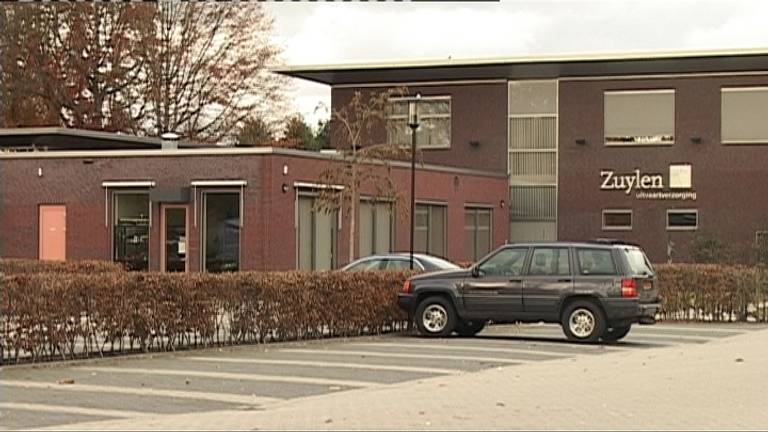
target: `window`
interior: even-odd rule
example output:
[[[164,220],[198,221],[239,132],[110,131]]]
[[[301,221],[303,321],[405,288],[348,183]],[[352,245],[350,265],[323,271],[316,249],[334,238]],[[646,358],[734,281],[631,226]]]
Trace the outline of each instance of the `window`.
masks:
[[[557,80],[521,80],[508,82],[508,161],[510,217],[509,239],[513,242],[553,240],[556,238],[556,215],[558,140],[557,128],[558,120],[558,93],[559,85]]]
[[[768,143],[768,97],[768,87],[753,87],[751,88],[723,88],[721,92],[721,139],[723,143],[732,144]]]
[[[481,274],[485,276],[520,276],[522,273],[528,248],[506,248],[499,251],[482,263],[479,267]]]
[[[203,271],[210,272],[236,271],[239,269],[240,253],[241,208],[240,203],[241,199],[240,192],[205,191],[203,195],[203,228],[202,232],[203,242]]]
[[[652,265],[651,265],[643,251],[637,248],[624,248],[625,254],[631,271],[633,275],[649,276],[654,274]]]
[[[382,268],[387,269],[385,270],[395,271],[410,270],[410,259],[406,260],[400,259],[385,259],[385,264]],[[421,268],[416,259],[414,259],[414,269],[419,269]]]
[[[144,271],[148,270],[150,214],[150,207],[149,194],[145,192],[114,192],[113,197],[113,260],[124,264],[128,269]]]
[[[446,208],[444,205],[424,204],[416,204],[415,213],[415,223],[414,248],[416,251],[442,257],[446,255]]]
[[[492,210],[489,208],[465,208],[465,258],[469,260],[476,261],[489,253],[491,248],[491,216]]]
[[[596,276],[603,275],[616,275],[617,271],[612,252],[610,249],[594,249],[578,248],[577,255],[580,275],[587,275]]]
[[[439,97],[422,97],[417,104],[419,127],[417,131],[416,141],[419,148],[449,148],[451,143],[451,96],[441,96]],[[388,142],[393,145],[411,146],[411,130],[408,124],[408,101],[394,98],[390,100],[389,111],[387,115],[387,124]]]
[[[675,90],[649,90],[647,91],[605,91],[604,96],[604,132],[606,145],[669,145],[674,143],[675,117]]]
[[[624,209],[607,209],[602,211],[602,230],[631,230],[633,223],[633,214],[632,210]]]
[[[698,226],[698,210],[671,209],[667,211],[667,230],[696,230]]]
[[[532,276],[566,276],[571,274],[569,256],[567,248],[535,248],[533,254],[528,274]]]
[[[353,271],[351,272],[360,271],[367,271],[378,270],[382,268],[382,259],[371,259],[370,260],[366,260],[352,266],[347,269],[347,271]]]
[[[359,228],[358,251],[360,257],[376,254],[391,252],[393,247],[393,205],[389,202],[376,202],[368,200],[361,200],[359,207]]]
[[[313,209],[315,197],[310,193],[300,193],[298,199],[297,242],[298,268],[304,270],[325,270],[334,268],[337,244],[337,212],[331,212],[317,211]]]

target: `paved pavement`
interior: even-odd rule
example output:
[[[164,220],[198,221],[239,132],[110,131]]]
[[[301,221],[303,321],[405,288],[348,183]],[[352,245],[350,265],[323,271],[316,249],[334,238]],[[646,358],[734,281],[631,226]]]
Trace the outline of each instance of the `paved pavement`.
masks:
[[[551,428],[561,429],[606,428],[746,428],[762,429],[768,422],[765,395],[762,384],[768,376],[768,327],[752,325],[702,325],[663,324],[635,327],[624,341],[615,345],[583,345],[568,343],[557,325],[493,326],[474,338],[427,339],[397,335],[232,348],[27,367],[5,367],[0,374],[0,428],[143,429],[341,429],[420,428],[424,429]],[[762,408],[754,410],[752,398],[756,396]],[[686,408],[698,414],[686,414]]]

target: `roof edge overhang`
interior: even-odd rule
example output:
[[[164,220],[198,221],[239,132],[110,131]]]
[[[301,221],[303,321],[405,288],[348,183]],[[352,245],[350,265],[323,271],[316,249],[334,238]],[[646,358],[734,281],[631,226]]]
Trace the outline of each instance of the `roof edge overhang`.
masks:
[[[768,48],[759,48],[720,50],[672,51],[613,53],[543,55],[516,57],[504,57],[469,59],[385,61],[358,63],[318,65],[298,65],[272,68],[272,72],[329,85],[352,84],[361,84],[373,82],[397,82],[466,79],[556,78],[567,76],[682,73],[689,72],[729,72],[768,69]]]

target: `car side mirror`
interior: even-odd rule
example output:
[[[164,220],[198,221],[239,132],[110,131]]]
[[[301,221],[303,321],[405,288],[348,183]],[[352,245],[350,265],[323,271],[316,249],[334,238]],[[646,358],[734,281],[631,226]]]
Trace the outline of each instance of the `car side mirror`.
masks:
[[[484,273],[479,267],[479,266],[476,265],[471,267],[471,273],[472,277],[477,278],[482,277]]]

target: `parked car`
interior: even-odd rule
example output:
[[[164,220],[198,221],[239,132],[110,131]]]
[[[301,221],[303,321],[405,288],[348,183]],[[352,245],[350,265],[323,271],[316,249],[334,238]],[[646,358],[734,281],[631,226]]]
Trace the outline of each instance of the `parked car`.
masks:
[[[400,307],[407,311],[421,335],[436,337],[448,336],[454,331],[460,335],[469,336],[480,332],[487,323],[536,322],[560,323],[568,340],[583,342],[615,341],[625,337],[634,323],[652,324],[656,313],[661,308],[656,275],[644,252],[636,245],[618,242],[598,241],[581,243],[535,243],[506,245],[496,250],[468,269],[446,271],[414,276],[406,281],[398,300]]]
[[[388,270],[406,270],[410,269],[410,253],[391,253],[387,254],[373,255],[361,258],[348,264],[340,270],[344,271]],[[452,270],[461,269],[458,265],[438,257],[419,253],[414,253],[414,269],[422,271]]]

